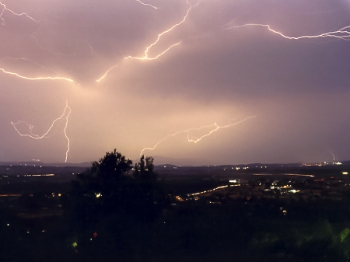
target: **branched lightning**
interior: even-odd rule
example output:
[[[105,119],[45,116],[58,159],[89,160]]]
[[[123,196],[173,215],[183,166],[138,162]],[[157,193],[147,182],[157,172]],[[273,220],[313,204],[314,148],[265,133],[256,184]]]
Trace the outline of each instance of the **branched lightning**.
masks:
[[[41,20],[37,20],[32,17],[26,13],[25,12],[19,13],[17,13],[10,9],[8,9],[6,5],[1,2],[0,3],[1,8],[2,6],[2,11],[0,12],[0,16],[1,24],[4,25],[5,25],[5,21],[3,17],[2,17],[5,11],[7,11],[11,13],[16,16],[24,16],[33,21],[37,23],[40,22],[41,22]]]
[[[22,79],[34,81],[43,80],[61,80],[70,82],[74,82],[74,80],[69,78],[63,77],[49,77],[51,76],[43,77],[30,77],[24,76],[14,72],[8,71],[3,68],[0,68],[0,72],[1,71],[5,74],[13,75],[14,76],[18,77]]]
[[[177,45],[179,45],[181,42],[171,45],[167,50],[160,54],[155,57],[152,58],[148,56],[148,53],[152,47],[156,45],[160,40],[162,36],[170,32],[185,22],[188,17],[190,12],[193,8],[198,6],[200,4],[201,0],[196,4],[194,5],[189,7],[186,13],[186,14],[181,21],[173,25],[173,26],[159,34],[158,35],[156,40],[148,46],[146,48],[144,52],[144,56],[142,57],[135,57],[129,56],[124,58],[126,59],[130,59],[147,60],[152,60],[156,59],[165,53],[174,46]]]
[[[135,1],[145,6],[148,6],[156,10],[159,9],[157,7],[150,4],[145,3],[139,0],[137,0]]]
[[[53,128],[56,122],[60,120],[66,116],[65,126],[63,130],[64,135],[67,141],[67,147],[65,159],[65,162],[67,162],[69,150],[70,150],[70,140],[68,136],[67,135],[67,130],[69,118],[70,115],[72,110],[68,104],[68,101],[66,101],[66,105],[62,114],[52,122],[50,126],[47,131],[43,134],[42,135],[34,134],[33,131],[34,126],[29,124],[28,123],[24,121],[20,121],[16,122],[17,123],[11,122],[11,123],[17,133],[22,137],[28,137],[37,140],[43,139],[48,136],[49,133]],[[29,130],[29,133],[22,133],[18,130],[17,125],[23,123],[27,125]]]
[[[341,40],[350,40],[350,25],[348,26],[343,27],[337,30],[324,33],[316,35],[312,35],[292,36],[288,36],[279,31],[272,29],[270,25],[262,24],[249,23],[247,24],[227,27],[226,30],[237,29],[235,28],[252,27],[262,27],[266,28],[271,32],[280,36],[286,39],[293,40],[308,39],[329,38],[335,38]]]
[[[155,60],[157,59],[166,53],[172,48],[181,44],[181,41],[173,44],[160,53],[152,57],[149,56],[149,53],[150,49],[156,45],[164,35],[170,32],[185,22],[188,17],[191,10],[196,7],[200,4],[202,0],[199,0],[197,4],[190,6],[187,10],[186,14],[182,19],[181,21],[175,24],[168,29],[158,34],[157,38],[155,41],[145,48],[144,54],[145,55],[140,57],[130,56],[124,57],[124,60],[133,59],[147,61]],[[96,80],[96,82],[100,82],[101,80],[105,78],[110,71],[118,65],[114,65],[106,71],[103,75],[103,76]],[[188,0],[187,3],[188,5]]]
[[[151,47],[147,47],[146,52],[145,50],[145,55],[142,57],[134,57],[130,56],[123,58],[126,59],[132,59],[148,61],[155,60],[159,58],[159,57],[163,55],[167,52],[173,47],[181,44],[181,40],[180,42],[170,45],[169,47],[162,52],[157,55],[153,57],[149,57],[148,54],[149,48]]]
[[[160,144],[166,140],[171,137],[174,137],[180,134],[186,134],[187,136],[187,141],[190,143],[195,143],[195,144],[199,142],[204,138],[209,136],[215,132],[219,131],[217,130],[228,128],[239,124],[256,117],[257,116],[250,116],[245,118],[238,121],[236,121],[227,125],[221,126],[220,126],[216,123],[209,125],[204,126],[197,128],[191,128],[184,130],[179,131],[175,133],[171,134],[168,135],[159,141],[152,147],[146,147],[142,149],[140,155],[143,155],[144,151],[147,150],[155,150],[158,146]],[[195,139],[191,139],[190,136],[191,131],[198,131],[206,128],[212,128],[209,132]]]

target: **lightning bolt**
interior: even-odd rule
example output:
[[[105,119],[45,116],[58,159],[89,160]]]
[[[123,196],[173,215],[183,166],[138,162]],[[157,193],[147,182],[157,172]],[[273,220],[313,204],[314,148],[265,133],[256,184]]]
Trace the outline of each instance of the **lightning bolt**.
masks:
[[[70,150],[70,140],[68,136],[67,135],[67,129],[68,125],[69,117],[72,111],[68,104],[68,101],[66,101],[66,105],[63,112],[59,117],[54,120],[48,129],[45,133],[41,135],[33,134],[33,130],[34,126],[29,124],[28,123],[24,121],[20,121],[16,122],[17,123],[11,122],[11,123],[16,132],[22,137],[28,137],[33,139],[38,140],[42,139],[48,136],[49,132],[51,131],[54,126],[56,122],[60,120],[66,116],[65,121],[65,126],[63,130],[64,135],[67,141],[67,148],[65,158],[65,162],[67,162],[68,156],[68,154]],[[17,125],[23,123],[27,125],[30,131],[28,135],[28,133],[22,133],[17,129]]]
[[[98,82],[98,83],[106,77],[108,73],[116,67],[119,65],[117,64],[113,66],[106,71],[100,78],[95,81]]]
[[[157,7],[150,4],[145,3],[139,0],[137,0],[135,1],[145,6],[148,6],[156,10],[159,9]]]
[[[1,2],[0,3],[1,8],[2,6],[2,11],[0,12],[0,16],[1,24],[4,25],[5,25],[5,21],[3,17],[2,17],[5,11],[7,11],[11,13],[16,16],[24,16],[33,21],[37,23],[40,22],[41,22],[41,20],[37,20],[32,17],[26,13],[25,12],[21,13],[17,13],[12,10],[8,8],[7,7],[6,5]]]
[[[70,140],[68,136],[67,137],[67,132],[69,117],[71,113],[72,110],[71,109],[68,105],[68,103],[66,100],[66,105],[65,110],[68,107],[69,110],[66,116],[66,120],[64,130],[64,135],[67,141],[67,149],[65,155],[65,162],[67,162],[68,158],[68,154],[70,150]]]
[[[158,59],[159,57],[163,55],[167,52],[172,48],[176,46],[181,44],[181,40],[180,42],[173,44],[166,49],[164,51],[153,57],[148,57],[148,54],[149,48],[148,46],[145,52],[145,55],[142,57],[135,57],[129,56],[124,58],[125,60],[129,59],[144,60],[149,61]]]
[[[29,77],[21,75],[17,73],[8,71],[3,68],[0,68],[0,72],[1,71],[5,74],[13,75],[14,76],[18,77],[22,79],[34,81],[43,80],[62,80],[70,82],[74,82],[74,80],[69,78],[63,77],[49,77],[51,76],[43,77]]]
[[[151,151],[155,150],[158,146],[160,144],[167,140],[168,138],[178,136],[176,135],[183,134],[183,133],[187,134],[187,141],[190,143],[195,143],[195,144],[199,142],[204,138],[209,136],[215,132],[219,131],[217,130],[228,128],[239,124],[256,117],[256,115],[254,116],[250,116],[240,120],[224,126],[220,126],[216,123],[209,125],[204,126],[197,128],[191,128],[184,130],[179,131],[175,133],[171,134],[168,135],[159,141],[152,147],[146,147],[142,149],[140,155],[143,155],[144,151],[147,150],[151,150]],[[190,132],[193,131],[198,131],[206,128],[213,128],[209,132],[200,137],[195,139],[191,139],[190,136]]]
[[[337,30],[324,33],[316,35],[312,35],[292,36],[288,36],[279,31],[272,29],[270,25],[263,24],[259,24],[250,23],[242,25],[227,27],[226,30],[237,29],[235,28],[252,27],[263,27],[269,29],[267,30],[282,37],[289,40],[311,39],[326,38],[335,38],[341,40],[346,40],[346,41],[350,40],[350,25],[348,26],[343,27]]]
[[[150,49],[156,45],[161,40],[162,36],[169,33],[179,26],[184,23],[188,17],[191,10],[196,7],[200,4],[202,0],[199,0],[197,4],[193,5],[188,8],[186,13],[184,17],[183,17],[181,21],[175,24],[168,29],[158,34],[158,35],[155,41],[145,48],[144,55],[145,56],[138,57],[130,56],[124,57],[124,60],[132,59],[146,61],[156,60],[157,59],[166,53],[172,48],[181,44],[181,41],[173,44],[157,55],[153,57],[149,57],[149,53]],[[100,78],[95,81],[99,82],[104,79],[111,70],[117,66],[118,65],[113,65],[115,66],[110,67]],[[187,0],[187,4],[189,4],[188,2]]]
[[[336,161],[336,157],[334,153],[329,149],[329,151],[331,154],[333,158],[333,161]]]

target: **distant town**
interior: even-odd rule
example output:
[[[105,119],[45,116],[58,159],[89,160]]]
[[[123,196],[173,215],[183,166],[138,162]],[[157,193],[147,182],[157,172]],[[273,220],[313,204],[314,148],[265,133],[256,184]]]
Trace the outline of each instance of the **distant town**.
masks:
[[[311,163],[295,164],[260,164],[209,166],[186,166],[182,167],[169,164],[167,165],[155,166],[155,170],[159,175],[159,179],[166,184],[173,184],[174,192],[172,199],[173,206],[186,201],[202,201],[212,204],[220,204],[227,201],[239,199],[251,200],[270,199],[275,199],[289,201],[294,200],[313,201],[317,199],[340,201],[347,197],[350,193],[350,161],[340,162]],[[84,172],[87,168],[88,164],[73,165],[67,166],[60,164],[53,166],[35,162],[14,162],[12,163],[0,163],[0,197],[19,197],[25,194],[33,194],[37,187],[41,185],[40,191],[45,192],[45,197],[62,196],[68,188],[68,184],[77,175]],[[57,188],[55,192],[48,192],[50,187]],[[183,187],[179,186],[182,182],[184,183]],[[193,179],[197,182],[193,184]],[[197,187],[201,190],[196,191]],[[214,187],[210,185],[219,185]]]
[[[344,244],[349,242],[350,208],[350,161],[304,164],[261,164],[206,166],[177,166],[169,164],[152,166],[152,162],[147,162],[146,168],[137,164],[122,175],[123,179],[112,182],[124,186],[109,190],[109,182],[104,186],[95,174],[94,165],[48,165],[36,162],[0,163],[0,208],[3,215],[0,220],[0,230],[5,237],[2,243],[8,249],[0,255],[1,261],[21,261],[29,256],[34,261],[72,259],[79,261],[91,261],[101,259],[108,261],[121,258],[137,262],[139,256],[146,256],[148,261],[160,261],[177,251],[176,259],[202,258],[207,262],[218,252],[223,255],[219,261],[229,261],[233,255],[241,260],[258,261],[263,257],[271,261],[286,261],[304,259],[311,254],[319,259],[337,250],[337,261],[346,261],[350,245]],[[105,247],[111,248],[110,242],[121,244],[116,250],[103,251]],[[321,251],[313,247],[324,240],[327,248]],[[115,220],[121,226],[113,229]],[[165,233],[171,236],[167,245]],[[108,211],[112,206],[116,211]],[[118,237],[122,233],[122,242]],[[113,200],[109,205],[107,199]],[[89,211],[97,212],[96,216]]]

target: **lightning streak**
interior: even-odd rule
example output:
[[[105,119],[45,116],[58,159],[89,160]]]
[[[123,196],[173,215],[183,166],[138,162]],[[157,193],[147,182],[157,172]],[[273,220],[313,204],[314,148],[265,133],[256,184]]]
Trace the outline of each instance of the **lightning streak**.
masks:
[[[113,66],[106,71],[100,78],[95,81],[98,82],[99,82],[104,79],[111,70],[118,66],[118,64],[117,64]]]
[[[64,135],[67,141],[67,149],[65,155],[65,162],[67,162],[68,158],[68,154],[70,150],[70,140],[68,136],[67,137],[67,132],[69,117],[71,113],[71,109],[68,105],[68,103],[67,101],[66,107],[65,110],[67,107],[68,106],[68,110],[69,110],[66,116],[66,121],[64,129]]]
[[[61,120],[65,115],[66,117],[65,126],[63,130],[64,135],[67,141],[67,147],[65,159],[65,162],[67,162],[68,156],[68,154],[70,150],[70,140],[68,136],[67,135],[67,129],[68,125],[69,117],[72,111],[68,104],[68,101],[66,101],[66,105],[63,112],[59,117],[54,120],[48,129],[44,134],[40,135],[34,134],[33,131],[34,126],[27,123],[28,122],[23,121],[19,121],[15,123],[11,121],[12,126],[21,137],[28,137],[33,139],[38,140],[42,139],[48,136],[49,133],[52,129],[57,121]],[[18,130],[17,125],[22,123],[25,123],[28,127],[30,131],[30,133],[22,133]]]
[[[157,10],[158,8],[157,7],[150,4],[145,3],[139,0],[136,0],[137,2],[145,6],[150,6],[152,8]]]
[[[331,154],[333,158],[333,161],[336,161],[336,157],[334,153],[330,150],[329,151]]]
[[[62,80],[70,82],[74,82],[75,81],[69,78],[63,77],[27,77],[14,72],[6,71],[5,69],[1,68],[0,67],[0,71],[1,71],[6,74],[12,75],[26,80],[38,81],[39,80]]]
[[[5,21],[3,17],[2,17],[5,11],[7,11],[11,13],[16,16],[25,16],[29,19],[37,23],[40,22],[41,22],[41,20],[37,20],[30,16],[26,13],[25,12],[21,13],[17,13],[10,9],[8,9],[6,5],[1,2],[0,3],[1,8],[2,6],[2,11],[0,12],[0,16],[1,24],[4,25],[5,25]]]
[[[171,137],[174,137],[178,135],[183,133],[187,134],[187,141],[190,143],[195,143],[195,144],[199,142],[204,138],[209,136],[215,132],[219,131],[217,130],[228,128],[239,124],[256,117],[257,116],[250,116],[240,120],[224,126],[220,126],[216,123],[210,125],[204,126],[197,128],[191,128],[184,130],[171,134],[168,135],[159,141],[152,147],[146,147],[142,149],[140,155],[143,155],[144,151],[147,150],[155,150],[158,146],[160,144],[166,140]],[[209,132],[199,137],[200,138],[192,139],[190,137],[190,132],[193,131],[198,131],[206,128],[213,128]]]
[[[46,69],[43,66],[36,62],[30,59],[28,59],[24,57],[17,58],[11,57],[5,56],[7,57],[5,57],[1,59],[0,60],[8,60],[6,59],[11,60],[17,61],[21,60],[35,65],[43,69]]]
[[[172,48],[181,44],[181,41],[173,44],[171,45],[166,49],[157,55],[153,57],[149,57],[149,53],[150,49],[156,45],[164,35],[169,33],[179,26],[184,23],[188,17],[191,10],[196,7],[200,4],[202,0],[199,0],[197,4],[193,5],[188,8],[186,13],[184,17],[183,17],[181,21],[175,24],[168,29],[158,34],[157,38],[155,41],[145,48],[144,55],[145,56],[138,57],[130,56],[124,57],[124,60],[133,59],[147,61],[155,60],[157,59],[166,53]],[[108,69],[103,75],[103,76],[96,80],[96,82],[99,82],[106,77],[109,72],[115,67],[118,65],[115,65]]]
[[[148,57],[148,50],[147,53],[145,51],[145,56],[143,57],[132,57],[130,56],[123,58],[127,60],[128,59],[145,60],[149,61],[158,59],[159,57],[163,55],[167,52],[172,48],[175,46],[179,45],[181,44],[181,40],[180,42],[173,44],[170,46],[165,50],[157,55],[153,57]]]
[[[350,40],[350,25],[348,26],[343,27],[337,30],[324,33],[316,35],[304,35],[295,37],[293,36],[288,36],[279,31],[272,29],[270,25],[262,24],[257,24],[249,23],[243,25],[233,26],[226,28],[226,30],[237,29],[235,28],[252,27],[262,27],[266,28],[271,32],[280,36],[286,39],[293,40],[308,39],[329,38],[334,38],[342,40]]]
[[[135,57],[129,56],[124,59],[129,59],[148,60],[152,60],[156,59],[163,54],[169,50],[173,45],[161,54],[159,55],[155,58],[150,58],[148,57],[148,53],[152,47],[156,45],[160,40],[162,36],[170,32],[185,22],[188,17],[190,12],[193,8],[198,6],[201,2],[203,0],[200,0],[198,3],[192,6],[190,6],[186,13],[186,14],[181,21],[173,25],[173,26],[159,34],[156,40],[148,46],[146,48],[144,52],[144,56],[142,57]],[[182,42],[175,44],[176,45],[180,44]]]

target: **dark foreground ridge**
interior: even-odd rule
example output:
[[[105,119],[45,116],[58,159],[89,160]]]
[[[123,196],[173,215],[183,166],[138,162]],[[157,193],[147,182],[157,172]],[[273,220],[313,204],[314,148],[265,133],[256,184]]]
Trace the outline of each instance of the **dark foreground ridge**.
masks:
[[[0,166],[0,222],[1,244],[0,261],[217,261],[349,261],[350,249],[350,181],[348,177],[350,170],[349,162],[313,164],[264,164],[182,167],[171,165],[154,166],[152,158],[142,158],[134,165],[117,151],[111,151],[99,160],[89,164],[89,168],[82,166],[47,166],[41,163],[10,163]]]

